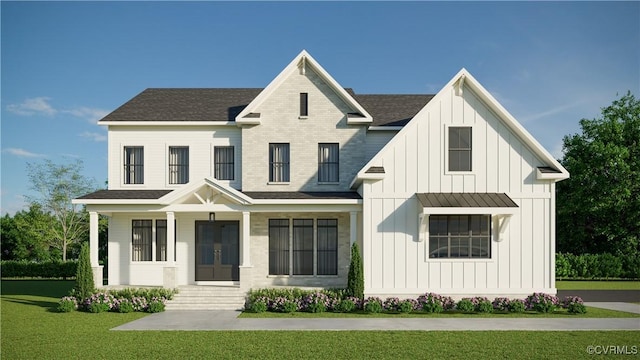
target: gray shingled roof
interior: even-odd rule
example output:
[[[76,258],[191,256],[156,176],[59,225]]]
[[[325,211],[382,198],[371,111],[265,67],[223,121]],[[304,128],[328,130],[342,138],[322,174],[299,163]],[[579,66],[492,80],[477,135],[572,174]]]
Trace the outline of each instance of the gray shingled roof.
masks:
[[[271,200],[276,199],[285,199],[304,200],[309,199],[313,200],[326,199],[361,199],[361,196],[356,192],[274,192],[251,192],[247,191],[242,193],[254,199],[267,199]]]
[[[101,121],[235,121],[235,117],[264,89],[257,88],[151,88],[145,90],[103,118]],[[350,89],[346,89],[373,117],[373,125],[404,126],[434,95],[357,95]],[[251,113],[248,117],[257,116]],[[352,113],[351,118],[358,115]]]
[[[142,199],[146,200],[151,199],[158,199],[172,191],[173,190],[100,190],[95,192],[88,194],[78,198],[79,199],[91,199],[108,200],[137,199]]]
[[[106,116],[100,121],[235,121],[235,117],[263,90],[259,88],[214,88],[208,89],[186,88],[177,89],[173,88],[151,88],[145,90]]]
[[[518,207],[518,205],[507,195],[503,193],[417,193],[416,195],[423,207]]]
[[[377,126],[405,126],[417,113],[420,110],[432,99],[434,95],[413,95],[401,94],[397,95],[387,94],[353,94],[354,98],[372,115],[373,119],[372,125]]]

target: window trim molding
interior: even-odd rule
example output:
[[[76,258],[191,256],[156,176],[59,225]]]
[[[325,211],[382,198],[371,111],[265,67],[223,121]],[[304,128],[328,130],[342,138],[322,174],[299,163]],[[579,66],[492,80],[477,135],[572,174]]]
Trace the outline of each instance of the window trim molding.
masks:
[[[476,175],[475,169],[478,168],[474,164],[474,144],[476,143],[475,139],[475,131],[473,131],[473,125],[459,124],[445,124],[443,133],[443,155],[444,159],[443,163],[445,175]],[[449,128],[462,128],[470,128],[471,130],[471,170],[453,171],[449,169]]]
[[[155,266],[165,264],[170,260],[157,260],[157,221],[167,221],[167,218],[157,217],[150,217],[146,218],[134,217],[130,217],[128,221],[129,236],[128,240],[130,252],[129,257],[129,264],[135,266]],[[151,227],[152,231],[151,236],[151,260],[133,260],[133,221],[139,221],[141,220],[146,220],[151,221]],[[174,261],[177,265],[177,250],[179,230],[178,229],[178,219],[174,219]],[[168,239],[168,232],[167,234],[167,241]]]
[[[212,159],[211,163],[212,168],[211,175],[217,181],[226,182],[230,183],[236,181],[237,177],[237,170],[238,166],[236,146],[230,143],[228,144],[213,144],[212,149]],[[216,148],[231,148],[233,151],[233,179],[217,179],[215,175],[216,175],[216,158],[215,156]]]
[[[317,178],[317,182],[319,185],[324,184],[340,184],[340,142],[318,142],[317,149],[318,149]],[[327,162],[328,165],[335,164],[336,168],[337,179],[329,181],[320,181],[320,171],[321,165],[326,163],[321,162],[321,157],[320,150],[322,145],[335,145],[336,147],[337,162]]]
[[[291,146],[290,142],[269,142],[268,145],[268,175],[267,173],[268,180],[267,185],[286,185],[290,184],[291,180]],[[287,162],[278,162],[272,161],[272,145],[286,145],[288,149],[287,153],[288,157]],[[279,163],[288,165],[286,177],[288,181],[276,181],[272,179],[272,174],[276,175],[273,167],[273,163]]]
[[[192,177],[191,174],[192,167],[191,166],[191,150],[189,145],[178,145],[166,144],[166,151],[165,158],[167,159],[166,166],[166,186],[169,188],[178,188],[189,183]],[[186,148],[188,153],[187,174],[187,179],[188,179],[187,183],[171,183],[171,174],[170,176],[171,166],[170,160],[171,154],[171,148]]]
[[[119,164],[120,172],[120,183],[122,187],[130,187],[134,188],[139,187],[146,187],[145,181],[146,177],[145,157],[144,145],[132,145],[120,143],[120,159],[123,161]],[[142,183],[126,183],[126,163],[125,158],[126,152],[125,148],[142,148]]]
[[[497,263],[497,244],[500,240],[499,226],[499,215],[486,213],[484,214],[475,214],[471,213],[463,214],[458,214],[452,213],[450,214],[425,214],[426,219],[426,228],[424,234],[425,234],[424,259],[425,262],[444,263],[463,263],[467,262],[472,263]],[[490,257],[486,258],[430,258],[430,252],[429,250],[430,246],[429,215],[486,215],[490,216],[490,236],[489,234]]]

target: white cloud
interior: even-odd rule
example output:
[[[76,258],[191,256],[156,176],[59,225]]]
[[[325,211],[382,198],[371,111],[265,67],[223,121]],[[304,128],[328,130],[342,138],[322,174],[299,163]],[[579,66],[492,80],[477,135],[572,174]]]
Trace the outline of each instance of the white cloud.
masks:
[[[96,142],[102,142],[107,140],[107,136],[104,134],[94,132],[90,132],[86,131],[80,134],[79,135],[79,136],[90,139]]]
[[[94,123],[102,118],[107,115],[109,111],[101,109],[85,107],[77,107],[79,108],[74,108],[66,110],[62,110],[63,114],[64,113],[70,114],[76,117],[82,118],[90,122],[90,123]]]
[[[8,192],[2,191],[2,196],[0,196],[0,201],[1,205],[0,208],[0,212],[3,216],[8,213],[11,216],[15,215],[16,212],[27,209],[28,207],[28,203],[24,197],[20,195],[15,195],[11,198],[5,200],[4,198],[7,193]]]
[[[25,116],[29,116],[37,114],[41,114],[49,116],[54,116],[58,111],[52,107],[47,101],[52,100],[48,97],[37,97],[35,98],[30,98],[25,100],[19,104],[10,104],[7,106],[7,110],[16,114]]]
[[[586,101],[584,100],[579,100],[579,101],[557,106],[547,110],[540,112],[520,117],[521,122],[526,122],[546,117],[567,111],[582,104]]]
[[[46,155],[44,154],[33,153],[29,151],[19,148],[8,148],[3,150],[3,152],[6,152],[16,156],[23,157],[29,157],[33,158],[42,157],[46,157]]]

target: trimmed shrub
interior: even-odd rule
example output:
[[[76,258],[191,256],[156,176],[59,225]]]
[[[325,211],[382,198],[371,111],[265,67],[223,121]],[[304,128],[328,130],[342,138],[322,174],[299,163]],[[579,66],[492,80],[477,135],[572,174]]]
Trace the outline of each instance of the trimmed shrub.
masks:
[[[154,313],[163,312],[165,309],[165,300],[162,298],[154,298],[149,301],[147,305],[146,312],[150,313]]]
[[[61,278],[66,279],[75,278],[77,271],[77,266],[78,262],[74,260],[64,262],[56,260],[52,261],[45,261],[37,262],[25,260],[2,260],[0,263],[0,273],[3,278],[19,278],[23,277],[34,278]]]
[[[115,300],[114,310],[120,313],[129,313],[134,311],[134,309],[133,305],[129,299],[125,298],[120,298]]]
[[[346,292],[348,296],[352,296],[360,299],[364,299],[364,284],[363,265],[361,255],[357,243],[354,243],[351,248],[351,258],[349,270],[348,275],[348,279]]]
[[[616,256],[608,253],[596,254],[586,254],[576,255],[568,253],[558,253],[556,256],[556,276],[559,278],[580,278],[587,279],[610,278],[640,278],[640,258],[635,254],[628,254]]]
[[[401,301],[398,307],[398,310],[403,313],[409,313],[416,309],[417,303],[417,301],[412,299],[408,299]]]
[[[126,289],[114,290],[110,290],[109,293],[117,298],[125,298],[131,300],[137,297],[143,297],[149,301],[154,298],[163,298],[170,301],[177,292],[177,289],[155,288],[124,288]]]
[[[468,313],[472,313],[475,309],[475,305],[473,303],[470,298],[462,298],[456,305],[456,309],[462,312]]]
[[[489,299],[485,297],[475,297],[471,299],[471,301],[474,305],[474,309],[476,312],[483,313],[492,313],[493,311],[493,306]]]
[[[509,301],[509,312],[516,313],[523,313],[526,309],[525,301],[521,299],[514,299]]]
[[[96,313],[105,312],[109,311],[114,307],[115,303],[115,298],[111,295],[107,293],[103,292],[99,292],[94,294],[87,298],[84,303],[85,307],[89,312]]]
[[[437,313],[441,312],[445,310],[451,310],[455,307],[455,303],[451,297],[447,297],[443,296],[433,293],[427,293],[418,297],[417,301],[421,309],[426,312],[431,313]]]
[[[574,296],[568,296],[562,301],[562,305],[569,313],[576,314],[583,314],[587,312],[586,306],[585,306],[583,301],[580,297]]]
[[[382,312],[383,308],[381,299],[377,297],[370,297],[366,299],[365,299],[363,303],[363,310],[368,313],[378,313]]]
[[[496,297],[492,303],[494,310],[502,312],[508,312],[510,308],[510,299],[505,297]]]
[[[89,244],[85,242],[82,246],[78,262],[75,285],[74,290],[77,297],[83,300],[89,298],[95,290],[95,287],[91,265],[90,261]]]
[[[70,312],[74,311],[78,309],[78,304],[76,298],[71,296],[66,296],[61,299],[58,304],[57,309],[58,312]]]
[[[314,292],[307,295],[302,300],[301,308],[305,311],[313,313],[321,313],[326,311],[331,305],[329,297],[325,294],[321,292]]]
[[[383,306],[384,310],[390,312],[395,312],[399,311],[400,301],[400,299],[396,297],[391,297],[389,298],[388,298],[384,301]]]
[[[558,308],[559,304],[558,298],[552,295],[541,293],[534,293],[527,297],[525,301],[525,305],[527,309],[543,313],[547,313],[554,312]]]
[[[266,312],[268,308],[266,301],[266,300],[261,299],[252,303],[249,308],[252,312],[257,313],[259,313]]]
[[[347,298],[342,300],[341,300],[338,305],[334,308],[334,311],[345,313],[351,312],[355,310],[356,308],[356,303],[351,298]]]

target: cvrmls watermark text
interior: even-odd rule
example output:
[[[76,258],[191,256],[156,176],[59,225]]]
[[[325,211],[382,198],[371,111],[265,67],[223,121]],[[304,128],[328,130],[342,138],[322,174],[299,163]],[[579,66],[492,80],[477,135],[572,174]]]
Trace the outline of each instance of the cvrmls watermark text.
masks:
[[[586,349],[587,353],[593,355],[638,355],[638,345],[589,345]]]

